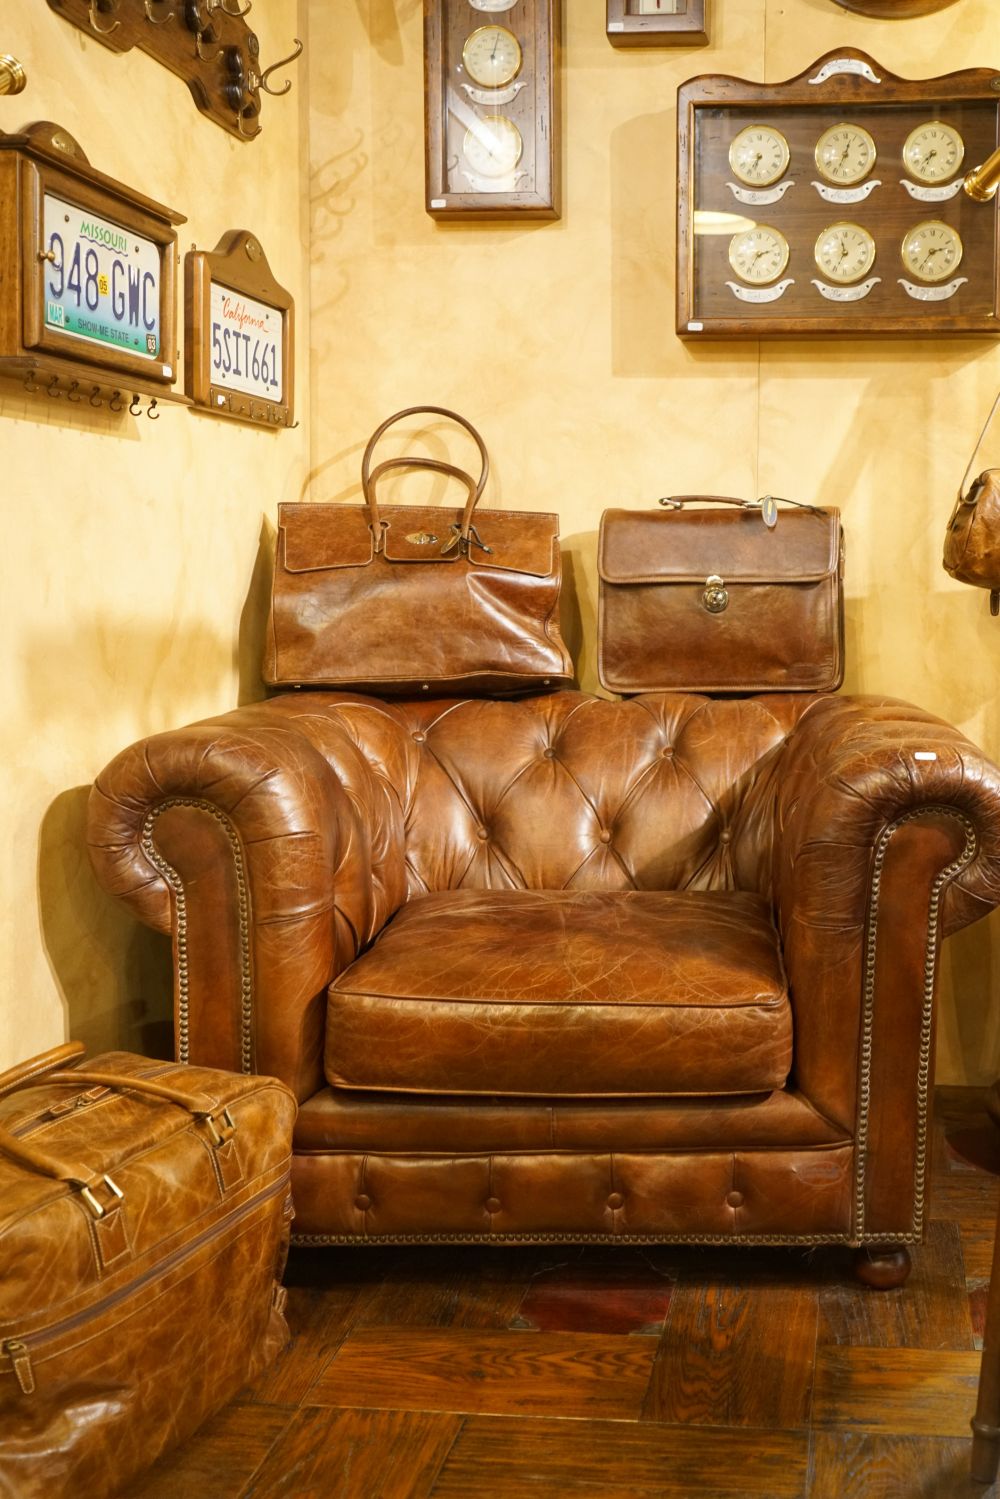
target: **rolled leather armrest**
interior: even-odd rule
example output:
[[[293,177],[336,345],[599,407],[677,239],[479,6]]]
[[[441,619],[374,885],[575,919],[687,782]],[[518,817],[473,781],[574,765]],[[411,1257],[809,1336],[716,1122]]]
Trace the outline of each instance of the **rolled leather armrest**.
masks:
[[[401,832],[386,809],[386,796],[351,743],[339,744],[335,771],[329,752],[330,724],[283,712],[280,699],[146,739],[121,752],[98,777],[88,804],[88,844],[98,880],[143,922],[173,936],[176,1046],[180,1060],[281,1077],[301,1101],[321,1086],[326,986],[401,903],[405,890]]]
[[[823,1113],[854,1133],[857,1144],[855,1232],[920,1237],[934,1040],[934,1004],[938,952],[942,937],[987,913],[1000,902],[1000,770],[955,728],[910,704],[879,698],[833,697],[813,703],[791,735],[776,762],[772,880],[794,1013],[795,1082]]]

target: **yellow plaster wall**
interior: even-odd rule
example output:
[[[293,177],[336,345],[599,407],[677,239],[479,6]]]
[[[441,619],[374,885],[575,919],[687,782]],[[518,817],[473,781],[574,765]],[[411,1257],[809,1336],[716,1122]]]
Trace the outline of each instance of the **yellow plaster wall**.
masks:
[[[86,788],[107,760],[135,738],[226,708],[257,688],[254,611],[241,621],[257,560],[263,515],[301,492],[308,461],[308,280],[304,68],[289,99],[264,101],[262,140],[243,146],[197,112],[183,82],[139,52],[115,55],[56,16],[44,3],[0,5],[0,50],[19,57],[29,76],[25,94],[0,99],[0,128],[10,132],[38,119],[53,119],[77,138],[93,165],[187,215],[177,247],[212,249],[225,229],[244,227],[258,234],[275,276],[295,294],[302,336],[297,374],[300,429],[275,435],[165,407],[159,421],[118,416],[26,394],[0,382],[0,481],[4,518],[0,590],[4,667],[0,680],[0,751],[3,767],[0,831],[0,1068],[75,1034],[93,1046],[162,1047],[168,1038],[167,952],[161,939],[137,926],[95,887],[82,843]],[[305,20],[296,0],[266,0],[253,16],[265,62],[287,55]]]
[[[894,72],[918,78],[970,66],[1000,66],[1000,29],[994,0],[965,0],[930,18],[891,22],[854,17],[827,0],[714,0],[709,49],[615,52],[605,39],[605,0],[564,0],[563,215],[555,224],[439,225],[423,211],[422,0],[312,1],[310,72],[313,346],[312,497],[356,496],[359,454],[369,431],[393,409],[422,402],[455,406],[481,425],[494,458],[493,504],[559,509],[579,619],[572,633],[584,686],[595,686],[596,524],[606,505],[647,505],[663,492],[778,493],[842,506],[849,540],[847,690],[896,694],[940,712],[1000,757],[1000,623],[988,619],[984,595],[951,582],[939,567],[943,528],[973,441],[1000,381],[1000,347],[984,339],[691,346],[674,335],[675,88],[697,72],[725,72],[773,81],[794,75],[835,45],[858,44]],[[945,1082],[983,1081],[1000,1073],[998,917],[953,940],[944,960],[938,1077]],[[1000,464],[1000,427],[987,458]]]

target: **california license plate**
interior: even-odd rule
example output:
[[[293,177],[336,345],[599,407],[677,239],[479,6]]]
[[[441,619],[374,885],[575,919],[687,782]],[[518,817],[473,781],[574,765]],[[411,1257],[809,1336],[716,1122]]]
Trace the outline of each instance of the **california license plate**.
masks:
[[[211,339],[210,378],[213,385],[280,403],[283,389],[283,316],[280,311],[244,294],[213,282],[211,286]]]
[[[123,227],[46,192],[43,209],[44,244],[49,257],[44,276],[44,327],[153,361],[160,358],[160,246]]]

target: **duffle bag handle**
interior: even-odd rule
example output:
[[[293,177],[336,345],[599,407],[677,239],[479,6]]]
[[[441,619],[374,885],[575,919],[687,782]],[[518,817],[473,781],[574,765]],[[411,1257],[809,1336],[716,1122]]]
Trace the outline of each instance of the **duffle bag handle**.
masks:
[[[975,497],[975,488],[967,493],[966,487],[977,460],[978,456],[1000,406],[1000,393],[998,393],[977,441],[959,487],[958,494],[958,502],[974,503]]]
[[[381,423],[369,439],[362,458],[361,475],[362,489],[367,501],[369,492],[371,459],[376,445],[388,428],[397,422],[416,414],[426,414],[437,415],[453,421],[467,431],[476,444],[481,462],[481,473],[475,484],[476,501],[482,495],[489,473],[489,460],[485,444],[477,429],[465,418],[451,409],[434,406],[415,406],[398,411]]]
[[[473,518],[480,491],[471,475],[461,468],[441,460],[420,456],[404,456],[385,460],[367,475],[366,498],[376,553],[382,550],[386,522],[382,520],[377,501],[376,492],[378,480],[388,471],[414,468],[440,472],[461,482],[467,490],[467,497],[460,522],[452,528],[453,534],[441,549],[441,554],[446,555],[456,549],[460,555],[468,556],[470,544],[475,545],[488,554],[492,549],[481,540],[473,523]]]

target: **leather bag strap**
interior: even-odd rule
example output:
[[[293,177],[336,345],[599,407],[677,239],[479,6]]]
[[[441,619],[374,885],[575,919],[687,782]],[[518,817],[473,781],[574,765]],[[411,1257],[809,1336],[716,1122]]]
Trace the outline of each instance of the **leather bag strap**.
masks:
[[[207,1122],[213,1137],[213,1143],[220,1143],[225,1136],[216,1122],[215,1115],[221,1111],[231,1134],[233,1126],[225,1110],[219,1111],[217,1101],[199,1092],[188,1092],[153,1080],[116,1073],[73,1069],[69,1071],[49,1071],[44,1074],[48,1082],[103,1086],[113,1090],[140,1092],[184,1108],[197,1120]],[[95,1217],[103,1217],[104,1211],[93,1192],[103,1184],[118,1198],[121,1194],[108,1177],[77,1161],[65,1159],[37,1148],[0,1127],[0,1152],[29,1170],[58,1181],[62,1181],[80,1190]],[[40,1074],[36,1073],[23,1077],[16,1086],[29,1086]]]
[[[761,510],[764,505],[769,502],[785,504],[816,514],[827,514],[822,508],[780,496],[766,495],[754,500],[744,500],[716,495],[682,495],[661,497],[657,503],[666,509],[679,510],[690,504],[705,503],[730,505],[747,510]]]
[[[82,1042],[72,1041],[53,1048],[0,1074],[0,1098],[22,1087],[31,1085],[55,1070],[71,1066],[85,1055],[85,1046]]]
[[[378,479],[388,471],[405,468],[416,468],[436,471],[457,479],[466,486],[468,493],[459,528],[458,538],[463,544],[462,550],[466,550],[470,534],[473,528],[473,517],[480,492],[474,479],[464,470],[442,460],[419,456],[406,456],[382,461],[367,477],[366,498],[377,551],[381,550],[384,525],[377,505],[376,490]],[[448,543],[449,550],[454,543]]]
[[[363,494],[368,498],[371,458],[377,442],[391,425],[415,414],[429,414],[442,416],[455,422],[469,433],[476,444],[481,462],[481,474],[475,484],[477,501],[484,490],[489,471],[489,460],[485,444],[480,434],[469,421],[451,409],[434,406],[415,406],[398,411],[380,424],[370,438],[366,446],[362,460],[361,477]]]
[[[1000,392],[998,392],[975,446],[973,453],[959,486],[958,495],[960,502],[965,496],[967,483],[975,465],[980,451],[1000,406]]]

